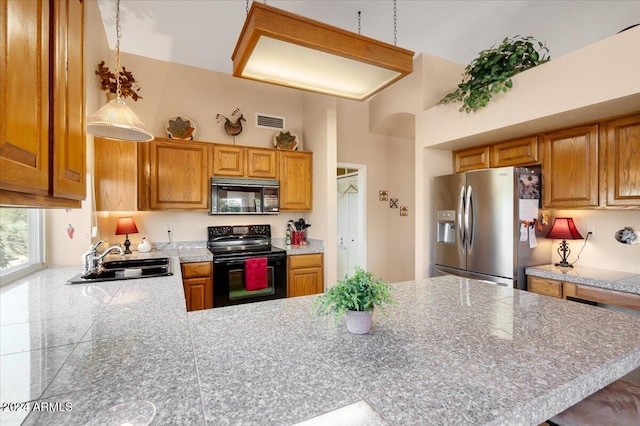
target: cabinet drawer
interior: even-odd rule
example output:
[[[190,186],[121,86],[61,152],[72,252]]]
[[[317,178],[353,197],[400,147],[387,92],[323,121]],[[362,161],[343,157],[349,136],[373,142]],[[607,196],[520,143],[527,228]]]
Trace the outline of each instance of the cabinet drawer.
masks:
[[[212,272],[212,262],[197,262],[193,263],[185,263],[181,265],[183,279],[191,278],[196,277],[206,277],[211,276]]]
[[[559,298],[562,298],[562,288],[563,290],[562,282],[554,280],[551,280],[535,277],[528,276],[528,291]]]
[[[613,305],[634,309],[640,309],[640,295],[612,290],[571,283],[564,283],[565,297],[591,301],[604,304]]]
[[[322,253],[318,254],[297,255],[289,256],[289,268],[292,269],[304,268],[315,267],[322,267]]]

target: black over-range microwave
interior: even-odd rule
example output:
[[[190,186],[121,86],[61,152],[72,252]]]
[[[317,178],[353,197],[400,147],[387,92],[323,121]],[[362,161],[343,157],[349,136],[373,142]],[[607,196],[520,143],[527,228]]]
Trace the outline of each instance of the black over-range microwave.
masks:
[[[214,178],[211,178],[211,215],[230,214],[278,214],[279,210],[279,181],[275,180],[244,179],[242,178]]]

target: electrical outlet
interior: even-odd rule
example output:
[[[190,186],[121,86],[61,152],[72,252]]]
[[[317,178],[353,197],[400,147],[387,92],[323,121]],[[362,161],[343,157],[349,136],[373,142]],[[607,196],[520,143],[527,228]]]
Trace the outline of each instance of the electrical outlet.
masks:
[[[596,231],[596,227],[593,223],[592,225],[588,225],[588,233],[591,233],[591,238],[595,238]]]

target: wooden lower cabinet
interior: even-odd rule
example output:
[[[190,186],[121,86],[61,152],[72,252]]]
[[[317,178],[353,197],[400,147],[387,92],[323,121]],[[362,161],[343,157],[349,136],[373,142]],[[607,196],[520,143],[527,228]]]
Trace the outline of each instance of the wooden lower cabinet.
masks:
[[[293,297],[317,294],[324,292],[323,277],[323,254],[318,253],[316,254],[296,255],[288,256],[287,263],[287,273],[288,277],[287,284],[287,297]]]
[[[212,262],[196,262],[192,263],[183,263],[181,266],[187,311],[192,311],[213,308],[213,285]]]
[[[563,287],[562,282],[553,280],[530,276],[529,275],[527,279],[528,285],[528,291],[550,296],[558,298],[563,298]]]
[[[570,299],[575,299],[627,308],[640,310],[640,295],[601,288],[592,286],[530,276],[528,276],[528,291],[559,298]]]

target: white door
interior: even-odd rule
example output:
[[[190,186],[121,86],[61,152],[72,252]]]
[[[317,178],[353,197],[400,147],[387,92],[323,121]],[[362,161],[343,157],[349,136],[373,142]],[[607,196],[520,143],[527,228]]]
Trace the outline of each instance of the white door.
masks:
[[[364,196],[364,170],[360,169],[348,168],[349,173],[338,175],[337,196],[338,213],[337,218],[337,276],[340,280],[346,275],[352,275],[356,266],[366,269],[365,243],[364,226],[365,221]]]

